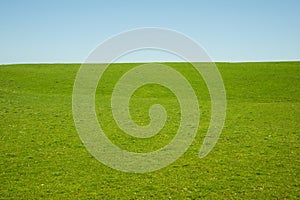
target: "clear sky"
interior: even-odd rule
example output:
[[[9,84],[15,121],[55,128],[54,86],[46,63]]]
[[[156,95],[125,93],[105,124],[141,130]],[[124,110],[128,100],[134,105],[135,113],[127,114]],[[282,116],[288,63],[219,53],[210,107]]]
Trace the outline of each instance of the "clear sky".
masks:
[[[92,50],[96,48],[101,42],[111,36],[127,30],[142,27],[161,27],[176,30],[194,39],[205,49],[214,61],[263,61],[286,60],[300,60],[300,0],[118,0],[95,1],[89,0],[0,0],[0,63],[73,62],[83,62]],[[146,54],[141,54],[135,58],[141,61]],[[173,58],[165,56],[166,61]]]

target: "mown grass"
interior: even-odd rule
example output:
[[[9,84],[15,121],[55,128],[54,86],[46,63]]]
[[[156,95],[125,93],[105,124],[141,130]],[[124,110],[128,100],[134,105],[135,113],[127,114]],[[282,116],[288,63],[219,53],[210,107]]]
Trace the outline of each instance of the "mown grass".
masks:
[[[300,199],[299,183],[300,161],[299,157],[300,113],[300,62],[275,62],[273,63],[216,63],[223,77],[227,95],[227,116],[224,129],[216,146],[208,156],[202,159],[198,159],[198,153],[209,123],[209,95],[203,81],[187,63],[167,63],[188,78],[195,90],[200,102],[201,116],[200,127],[195,141],[184,155],[171,165],[158,171],[145,174],[128,174],[106,167],[91,156],[84,147],[75,129],[72,114],[72,89],[79,64],[46,64],[6,65],[0,66],[0,182],[0,199],[64,199],[95,199],[148,199],[152,198],[161,199],[196,199],[201,198],[220,199],[296,199]],[[149,106],[154,103],[159,103],[165,106],[169,116],[165,128],[157,135],[150,139],[135,139],[121,132],[113,120],[109,107],[109,100],[113,86],[121,75],[138,64],[115,64],[109,68],[99,85],[96,100],[98,119],[103,124],[108,137],[121,147],[128,150],[140,152],[149,152],[166,145],[173,137],[180,119],[178,103],[173,94],[165,88],[153,85],[143,87],[134,94],[131,104],[133,119],[140,124],[149,123],[148,112]]]

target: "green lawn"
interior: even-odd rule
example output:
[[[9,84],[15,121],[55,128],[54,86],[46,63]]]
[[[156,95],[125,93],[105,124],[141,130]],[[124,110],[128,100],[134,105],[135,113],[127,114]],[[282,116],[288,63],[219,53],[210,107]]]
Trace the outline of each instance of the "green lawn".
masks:
[[[188,63],[164,63],[174,68],[188,78],[198,96],[201,112],[200,127],[195,140],[186,153],[175,162],[165,168],[154,172],[143,174],[124,173],[107,167],[92,157],[83,145],[76,131],[72,114],[72,90],[79,64],[48,64],[0,65],[0,199],[91,199],[95,198],[100,199],[196,199],[200,198],[215,199],[300,199],[300,158],[300,62],[274,62],[272,63],[217,63],[225,85],[227,96],[227,117],[223,131],[217,144],[208,156],[200,160],[198,154],[209,124],[210,114],[210,101],[208,92],[202,79]],[[163,104],[168,112],[167,124],[160,133],[149,139],[136,139],[121,132],[112,118],[111,110],[109,109],[111,92],[119,77],[137,64],[114,64],[105,73],[99,84],[96,101],[98,118],[109,138],[122,148],[137,152],[149,152],[165,146],[173,137],[179,125],[180,115],[178,102],[173,94],[164,87],[153,85],[144,86],[135,93],[131,101],[132,117],[139,124],[149,123],[148,110],[150,105],[157,103]]]

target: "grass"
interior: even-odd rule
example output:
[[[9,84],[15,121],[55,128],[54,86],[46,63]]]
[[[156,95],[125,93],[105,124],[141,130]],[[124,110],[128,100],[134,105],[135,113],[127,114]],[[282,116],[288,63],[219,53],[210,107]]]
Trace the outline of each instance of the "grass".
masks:
[[[198,153],[209,123],[210,111],[208,92],[202,80],[187,63],[165,63],[180,72],[188,78],[195,90],[200,102],[201,116],[200,126],[196,139],[186,153],[175,162],[159,171],[143,174],[128,174],[111,169],[100,163],[87,152],[76,132],[72,115],[72,89],[79,64],[46,64],[4,65],[0,67],[0,199],[77,199],[151,199],[196,199],[200,198],[217,199],[300,199],[299,181],[300,161],[299,157],[300,115],[300,62],[274,62],[272,63],[216,63],[223,77],[227,95],[227,117],[223,131],[217,144],[211,153],[203,159],[198,159]],[[109,100],[113,86],[121,75],[138,64],[114,64],[106,71],[97,90],[96,100],[98,119],[104,125],[108,137],[116,144],[125,149],[138,152],[149,152],[166,145],[173,137],[180,119],[178,103],[173,94],[165,88],[154,85],[145,86],[135,93],[131,101],[132,115],[137,124],[146,124],[150,121],[147,115],[149,106],[158,102],[165,106],[169,116],[165,128],[157,135],[149,139],[135,139],[121,132],[113,120],[109,107]]]

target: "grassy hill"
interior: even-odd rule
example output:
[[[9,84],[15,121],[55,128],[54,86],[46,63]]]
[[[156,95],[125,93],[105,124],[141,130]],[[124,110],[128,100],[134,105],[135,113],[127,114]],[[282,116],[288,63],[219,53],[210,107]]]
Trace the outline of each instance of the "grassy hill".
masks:
[[[151,198],[164,199],[202,198],[215,199],[258,199],[285,199],[299,199],[300,167],[300,62],[273,62],[269,63],[216,63],[223,78],[227,96],[227,116],[224,129],[218,142],[211,153],[203,159],[199,159],[198,153],[209,124],[210,114],[210,99],[205,85],[202,79],[188,63],[165,63],[186,76],[194,88],[200,102],[201,116],[200,127],[195,140],[186,153],[175,162],[163,169],[145,174],[134,174],[119,172],[104,165],[91,156],[82,143],[76,131],[72,115],[72,92],[75,79],[80,64],[25,64],[0,66],[0,199],[60,199],[64,198],[133,199]],[[165,106],[169,116],[166,126],[159,134],[149,139],[138,139],[130,137],[119,130],[113,119],[109,107],[111,92],[115,83],[121,75],[138,64],[114,64],[105,73],[99,84],[96,101],[98,119],[103,125],[108,137],[121,148],[137,152],[149,152],[162,147],[170,141],[177,129],[180,118],[178,102],[172,93],[165,88],[153,85],[143,87],[135,93],[132,99],[132,116],[136,123],[145,124],[149,123],[148,110],[150,105],[157,102]]]

